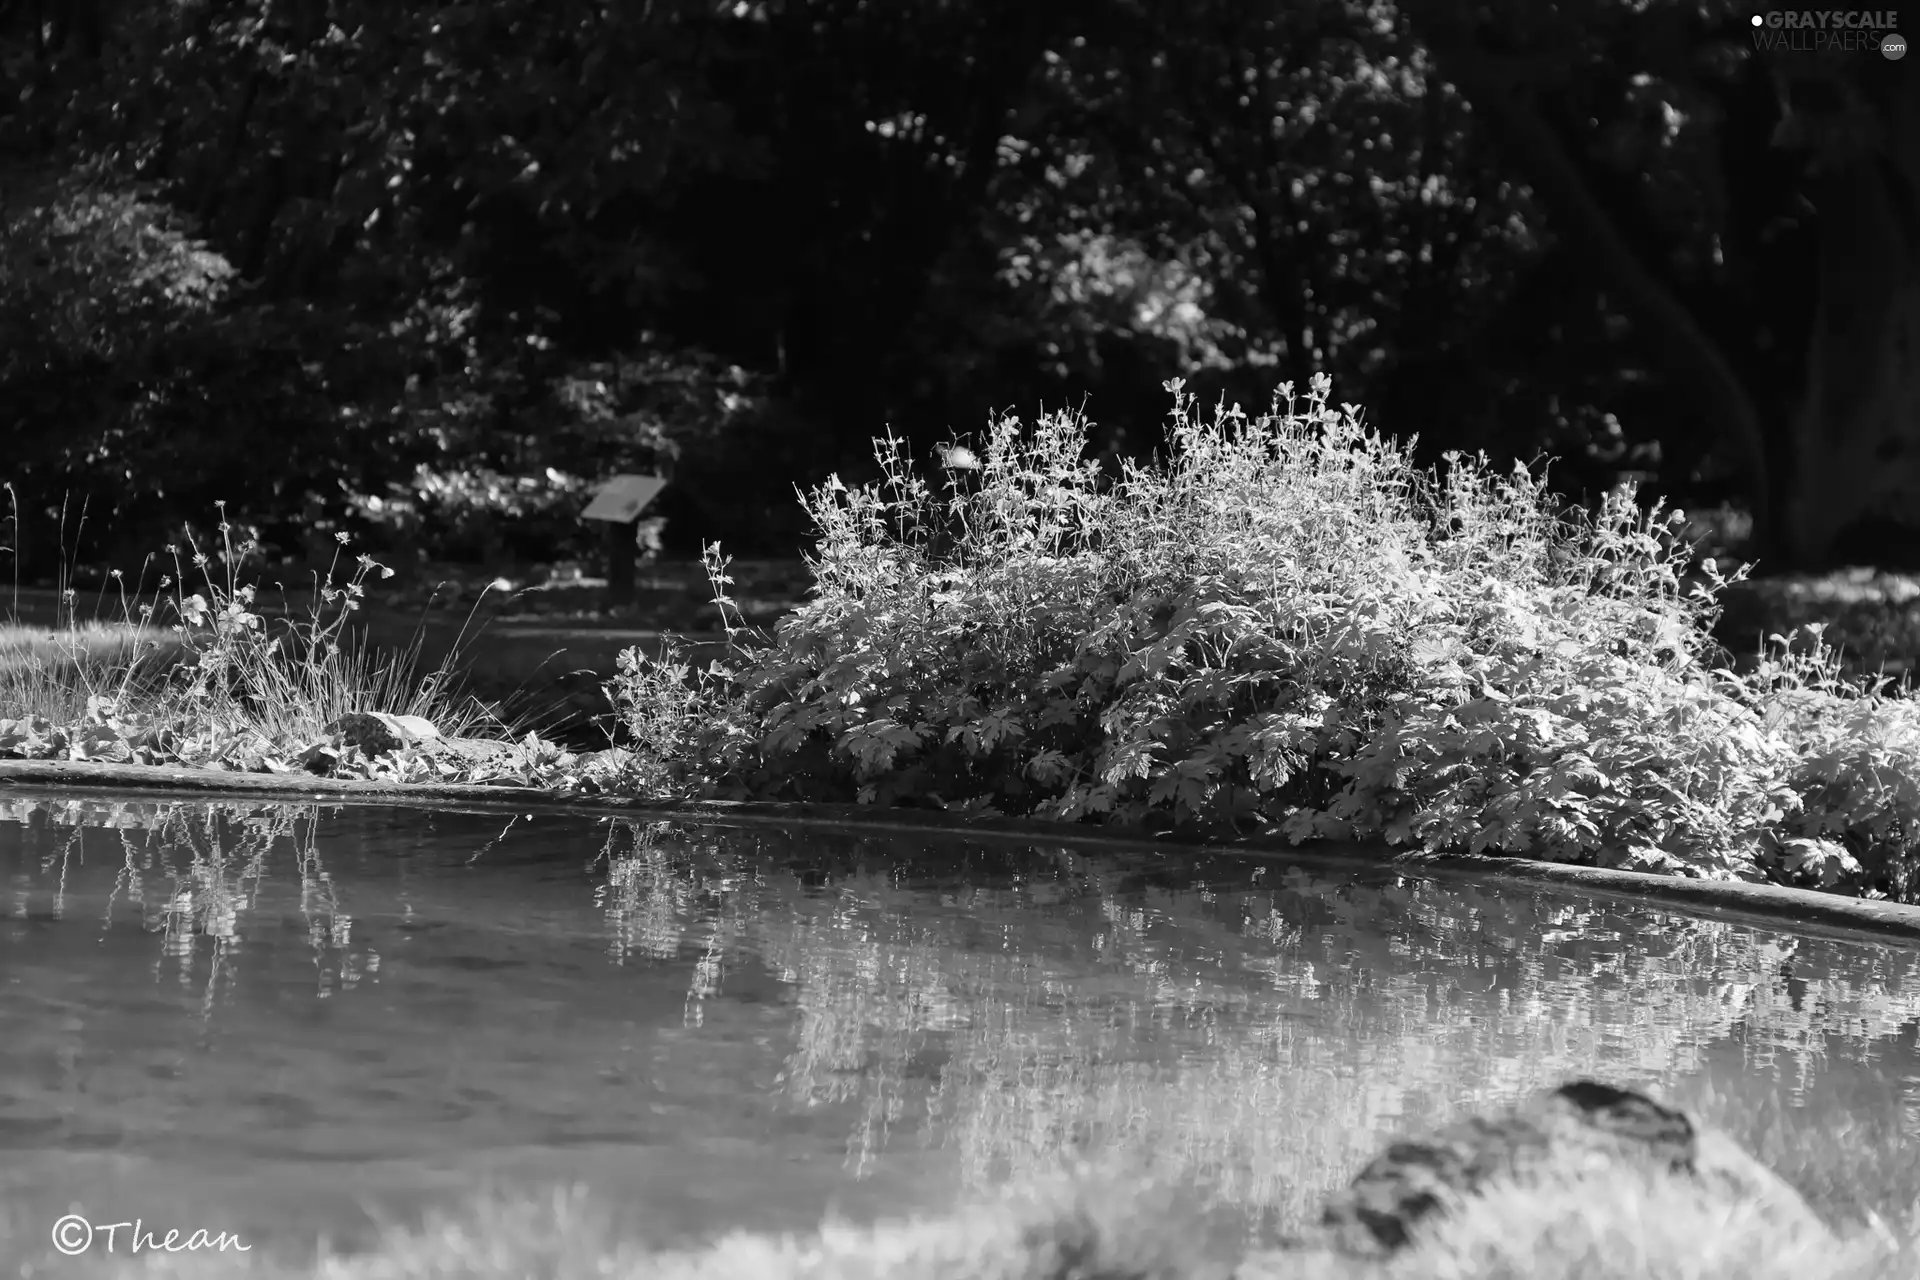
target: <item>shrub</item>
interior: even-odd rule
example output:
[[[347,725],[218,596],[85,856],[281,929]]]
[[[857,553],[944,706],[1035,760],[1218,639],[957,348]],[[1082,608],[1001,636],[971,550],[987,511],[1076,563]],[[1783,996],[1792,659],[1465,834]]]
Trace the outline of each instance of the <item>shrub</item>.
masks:
[[[804,499],[817,531],[814,598],[667,712],[680,731],[678,785],[747,794],[988,808],[1037,816],[1488,851],[1712,877],[1771,878],[1906,896],[1913,848],[1913,702],[1838,682],[1827,652],[1782,653],[1745,678],[1727,670],[1709,632],[1724,578],[1707,559],[1694,574],[1681,514],[1642,509],[1625,487],[1590,511],[1560,506],[1537,471],[1452,454],[1440,474],[1414,466],[1411,448],[1363,427],[1353,407],[1329,408],[1330,383],[1318,377],[1303,403],[1284,385],[1270,414],[1200,413],[1177,382],[1168,456],[1107,481],[1086,456],[1087,424],[1073,413],[995,422],[978,452],[953,451],[941,493],[916,474],[897,439],[878,443],[883,480],[854,490],[833,479]],[[615,698],[659,740],[662,702],[639,686],[637,657]]]
[[[1813,642],[1804,650],[1782,635],[1770,637],[1773,650],[1737,692],[1753,700],[1769,733],[1789,743],[1785,781],[1795,801],[1776,830],[1760,840],[1770,874],[1780,878],[1913,901],[1920,893],[1920,705],[1906,683],[1894,690],[1886,680],[1856,681],[1840,678],[1841,662],[1814,626],[1802,630]]]

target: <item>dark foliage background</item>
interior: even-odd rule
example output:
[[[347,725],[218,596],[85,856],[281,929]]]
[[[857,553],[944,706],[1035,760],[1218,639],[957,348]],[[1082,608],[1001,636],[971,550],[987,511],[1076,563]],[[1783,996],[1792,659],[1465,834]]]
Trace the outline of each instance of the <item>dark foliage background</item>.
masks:
[[[1253,407],[1319,369],[1380,428],[1445,449],[1556,459],[1554,482],[1575,499],[1631,477],[1691,507],[1714,508],[1772,566],[1911,559],[1920,504],[1920,69],[1864,49],[1764,48],[1748,5],[1670,0],[1341,0],[492,0],[0,0],[0,471],[22,503],[15,541],[27,576],[52,572],[61,504],[89,510],[80,559],[131,566],[218,500],[289,561],[324,556],[344,530],[401,559],[550,560],[591,548],[574,517],[592,480],[617,469],[663,469],[668,549],[720,538],[740,554],[792,554],[803,536],[793,485],[871,469],[870,438],[890,427],[925,452],[998,410],[1085,404],[1113,453],[1156,446],[1170,377]]]

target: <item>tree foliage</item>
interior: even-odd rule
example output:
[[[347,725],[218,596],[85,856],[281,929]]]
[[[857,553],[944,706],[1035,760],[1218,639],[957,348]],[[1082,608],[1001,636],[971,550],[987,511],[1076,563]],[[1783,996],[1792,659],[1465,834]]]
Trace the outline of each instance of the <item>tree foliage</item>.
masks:
[[[287,554],[348,525],[437,553],[563,550],[580,485],[609,468],[671,469],[668,538],[789,550],[801,532],[792,486],[853,466],[888,425],[921,450],[1011,404],[1085,402],[1109,452],[1137,454],[1162,443],[1156,390],[1169,376],[1258,407],[1280,380],[1328,372],[1390,432],[1506,456],[1559,455],[1558,485],[1593,498],[1626,475],[1686,502],[1734,501],[1756,515],[1766,554],[1816,563],[1886,533],[1920,490],[1920,394],[1901,378],[1897,336],[1915,302],[1916,82],[1881,57],[1763,48],[1725,0],[1226,2],[1222,0],[505,0],[492,4],[349,0],[8,0],[0,5],[0,303],[9,477],[38,510],[77,494],[131,541],[220,496]]]

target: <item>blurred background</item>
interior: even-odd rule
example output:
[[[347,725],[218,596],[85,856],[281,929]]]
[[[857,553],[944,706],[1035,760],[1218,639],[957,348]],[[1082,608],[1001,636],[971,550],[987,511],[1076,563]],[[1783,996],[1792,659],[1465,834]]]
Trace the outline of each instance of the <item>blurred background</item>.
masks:
[[[1705,0],[1405,0],[1404,4],[1257,0],[0,0],[0,471],[18,505],[0,516],[21,582],[92,581],[214,522],[216,499],[277,566],[324,566],[343,532],[415,581],[460,570],[520,582],[591,570],[599,532],[577,520],[593,482],[617,471],[656,471],[673,481],[639,534],[645,551],[672,561],[717,538],[742,557],[790,561],[806,541],[794,485],[873,473],[871,438],[891,428],[922,456],[1003,411],[1084,408],[1109,461],[1153,452],[1170,406],[1167,379],[1255,411],[1318,370],[1381,431],[1505,459],[1551,459],[1553,483],[1575,502],[1629,479],[1688,510],[1707,548],[1779,572],[1864,566],[1863,591],[1920,560],[1920,65],[1767,25],[1767,7]]]

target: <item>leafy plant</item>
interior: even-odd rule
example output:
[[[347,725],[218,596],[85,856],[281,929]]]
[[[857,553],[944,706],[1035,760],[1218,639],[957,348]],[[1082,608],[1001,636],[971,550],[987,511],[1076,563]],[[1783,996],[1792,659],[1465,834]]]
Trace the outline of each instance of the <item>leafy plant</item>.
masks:
[[[1411,447],[1371,432],[1319,377],[1302,402],[1286,384],[1267,415],[1220,407],[1206,418],[1176,382],[1167,456],[1107,480],[1086,455],[1088,425],[1073,413],[995,422],[977,451],[952,452],[939,490],[917,475],[897,438],[877,443],[882,480],[854,489],[834,478],[805,498],[817,531],[814,597],[759,641],[734,635],[735,661],[701,675],[631,659],[613,693],[668,767],[648,783],[747,794],[986,808],[1061,819],[1480,850],[1693,875],[1776,879],[1906,897],[1913,865],[1914,702],[1840,681],[1828,654],[1782,651],[1747,677],[1728,671],[1709,631],[1725,576],[1709,558],[1694,569],[1682,514],[1642,508],[1623,486],[1589,512],[1557,503],[1539,472],[1452,454],[1440,473],[1415,466]]]

